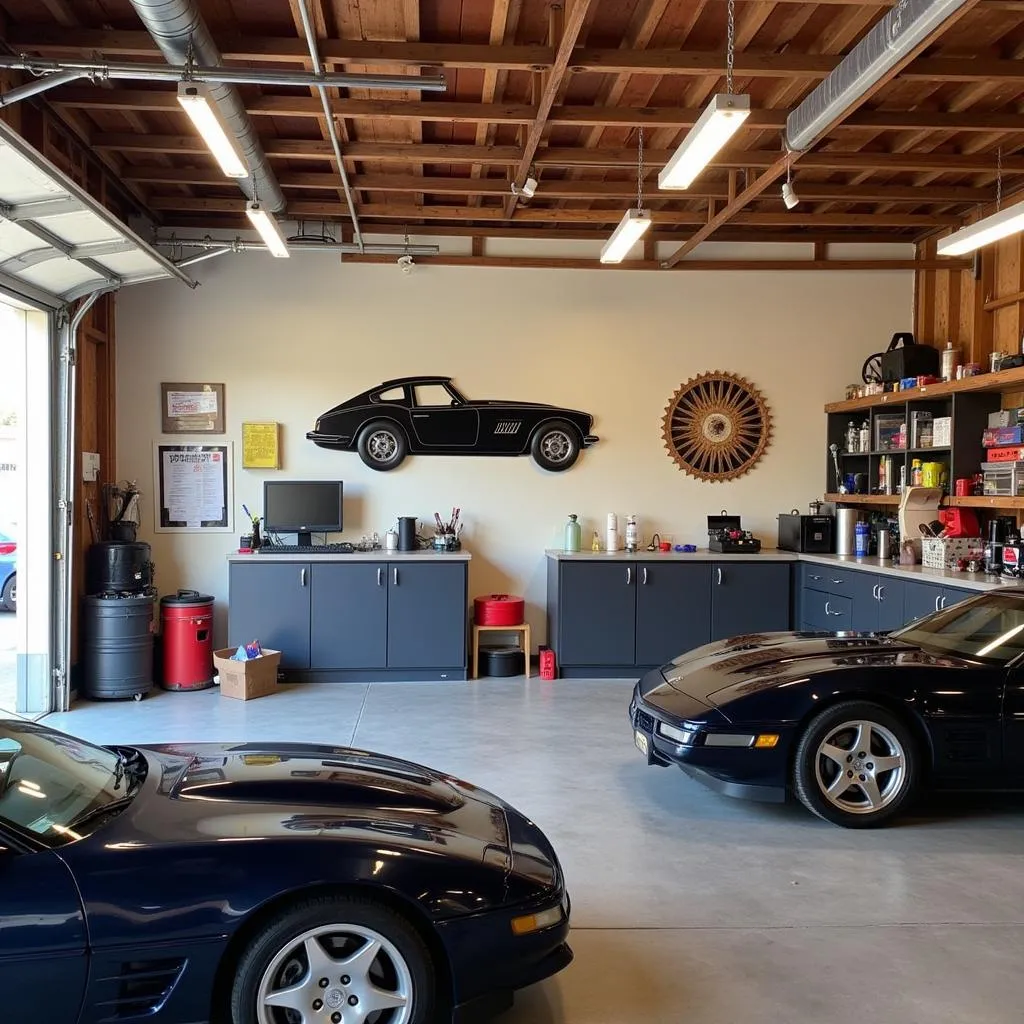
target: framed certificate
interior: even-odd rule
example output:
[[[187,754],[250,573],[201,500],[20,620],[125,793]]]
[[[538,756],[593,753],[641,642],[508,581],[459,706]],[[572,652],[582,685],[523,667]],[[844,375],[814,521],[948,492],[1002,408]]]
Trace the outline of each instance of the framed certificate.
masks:
[[[166,383],[161,383],[161,411],[162,433],[167,434],[225,434],[224,396],[225,388],[223,383]]]

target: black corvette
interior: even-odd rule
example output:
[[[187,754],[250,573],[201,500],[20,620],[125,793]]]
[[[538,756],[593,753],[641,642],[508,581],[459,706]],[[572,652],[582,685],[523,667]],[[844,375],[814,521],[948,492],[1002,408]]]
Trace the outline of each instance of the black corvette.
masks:
[[[322,415],[306,437],[322,448],[343,451],[357,450],[365,465],[382,472],[396,467],[410,454],[516,456],[529,453],[543,469],[558,472],[572,467],[582,450],[599,440],[591,432],[594,418],[588,413],[543,404],[492,400],[468,400],[454,387],[450,377],[409,377],[389,380],[338,405]]]
[[[97,1024],[145,1020],[160,1024],[427,1024],[504,1007],[514,990],[558,972],[573,959],[568,946],[569,904],[558,859],[540,829],[502,800],[466,782],[409,762],[346,748],[297,744],[97,746],[21,720],[0,719],[0,1019],[7,1024]]]
[[[839,825],[864,828],[879,824],[903,810],[919,788],[1024,789],[1024,588],[984,594],[927,617],[891,634],[780,633],[744,636],[699,648],[644,676],[635,687],[629,711],[635,744],[653,766],[676,764],[717,791],[735,796],[782,802],[791,791],[812,812]]]

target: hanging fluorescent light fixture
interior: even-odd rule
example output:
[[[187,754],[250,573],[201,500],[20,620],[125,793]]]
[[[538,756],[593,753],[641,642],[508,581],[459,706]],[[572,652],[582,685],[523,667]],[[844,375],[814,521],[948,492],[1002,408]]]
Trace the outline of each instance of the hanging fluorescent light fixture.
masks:
[[[179,103],[187,114],[226,176],[234,178],[245,178],[249,176],[249,170],[245,156],[237,140],[230,131],[221,117],[207,85],[192,81],[183,81],[178,84],[177,97]]]
[[[604,264],[620,263],[649,228],[652,222],[649,213],[643,209],[643,130],[641,126],[638,137],[637,206],[626,211],[619,223],[601,250],[600,262]]]
[[[660,190],[685,190],[739,129],[750,114],[750,97],[733,93],[733,76],[735,33],[735,0],[728,0],[728,19],[726,75],[726,91],[713,96],[699,117],[659,175],[658,183]]]
[[[950,256],[962,255],[1009,236],[1024,231],[1024,201],[982,219],[955,232],[939,240],[936,249],[937,255]]]
[[[264,208],[257,200],[250,200],[246,205],[246,214],[273,256],[281,258],[286,258],[291,256],[276,219],[272,213]]]
[[[660,174],[658,180],[659,188],[667,190],[688,188],[697,177],[739,129],[750,113],[750,99],[748,95],[715,94],[709,103]]]

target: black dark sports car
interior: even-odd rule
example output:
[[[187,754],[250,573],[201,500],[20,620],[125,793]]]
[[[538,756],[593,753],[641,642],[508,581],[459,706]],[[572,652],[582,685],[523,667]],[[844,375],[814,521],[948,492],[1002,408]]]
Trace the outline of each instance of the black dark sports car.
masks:
[[[629,711],[635,743],[651,765],[677,765],[721,793],[782,802],[790,791],[812,812],[839,825],[862,828],[880,824],[905,808],[918,788],[1024,789],[1024,588],[982,594],[890,634],[781,633],[744,636],[699,648],[644,676],[635,688]]]
[[[366,465],[382,472],[396,467],[410,454],[514,456],[530,453],[540,467],[557,473],[573,466],[581,450],[594,444],[599,439],[591,433],[594,417],[587,413],[543,404],[509,401],[467,399],[454,387],[450,377],[410,377],[390,380],[332,408],[318,419],[313,430],[306,437],[322,448],[344,451],[356,450]]]
[[[160,1024],[428,1024],[509,1005],[512,991],[562,970],[573,958],[568,946],[569,902],[558,860],[540,829],[506,803],[471,784],[416,764],[352,749],[295,744],[222,746],[217,744],[100,747],[18,719],[0,719],[0,1019],[7,1024],[96,1024],[145,1020]]]

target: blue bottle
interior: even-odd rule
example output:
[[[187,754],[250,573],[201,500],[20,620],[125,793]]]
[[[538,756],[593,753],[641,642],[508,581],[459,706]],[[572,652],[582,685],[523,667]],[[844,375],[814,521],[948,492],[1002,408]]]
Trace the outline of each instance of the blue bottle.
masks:
[[[863,521],[858,521],[855,526],[855,554],[858,558],[867,556],[869,552],[870,534],[870,527],[868,523]]]

